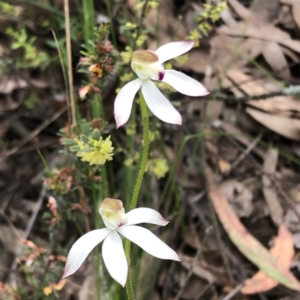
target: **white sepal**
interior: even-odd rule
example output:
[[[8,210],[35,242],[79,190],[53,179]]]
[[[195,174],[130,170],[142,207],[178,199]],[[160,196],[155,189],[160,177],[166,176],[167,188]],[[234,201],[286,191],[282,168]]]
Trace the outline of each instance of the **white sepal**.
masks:
[[[182,119],[180,114],[173,106],[167,98],[162,94],[151,80],[145,80],[142,86],[142,93],[145,99],[147,105],[153,114],[158,118],[166,123],[175,124],[181,125]]]
[[[169,222],[162,217],[162,215],[155,210],[150,208],[146,208],[142,207],[143,208],[137,208],[132,210],[127,213],[126,214],[127,223],[123,226],[133,225],[143,223],[148,223],[157,225],[162,226],[166,226]]]
[[[151,255],[161,259],[166,259],[180,261],[178,256],[175,251],[168,246],[149,230],[138,226],[123,226],[118,229],[118,232],[131,241],[136,244]]]
[[[111,231],[110,233],[104,241],[102,249],[102,254],[104,262],[111,277],[124,287],[126,283],[128,271],[128,266],[121,238],[116,231]]]
[[[155,52],[158,56],[159,58],[159,62],[162,63],[171,59],[179,56],[191,50],[194,44],[194,41],[174,41],[176,42],[171,42],[163,45],[156,50]]]
[[[129,119],[132,108],[133,101],[135,96],[137,92],[140,88],[143,82],[143,81],[138,78],[126,84],[120,91],[117,96],[115,100],[114,107],[114,114],[116,122],[116,127],[118,128],[126,123]]]
[[[209,93],[205,87],[199,82],[183,73],[173,70],[165,70],[165,74],[163,79],[162,81],[170,85],[179,92],[186,95],[191,96],[203,96],[208,94]]]
[[[85,234],[76,241],[71,248],[68,255],[64,272],[63,277],[64,278],[71,275],[77,271],[85,260],[94,247],[103,241],[107,236],[111,232],[106,228],[100,229],[91,231]]]

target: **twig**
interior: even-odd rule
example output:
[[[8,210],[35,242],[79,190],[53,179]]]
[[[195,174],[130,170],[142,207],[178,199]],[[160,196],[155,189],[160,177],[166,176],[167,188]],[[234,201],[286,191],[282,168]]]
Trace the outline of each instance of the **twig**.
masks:
[[[206,292],[210,287],[209,283],[200,293],[195,299],[196,300],[200,300],[201,298]]]
[[[188,273],[185,277],[184,281],[181,286],[181,288],[176,297],[175,300],[179,300],[181,298],[183,291],[184,291],[189,279],[193,275],[195,266],[197,263],[200,256],[202,252],[202,247],[197,233],[194,225],[189,219],[190,223],[190,227],[192,232],[192,234],[195,238],[195,242],[198,249],[197,250],[196,255],[195,255],[188,271]],[[209,284],[209,286],[211,289],[214,296],[217,296],[217,293],[214,285],[208,280]],[[203,243],[204,243],[207,236],[208,235],[206,235],[202,242]]]
[[[245,159],[245,158],[254,148],[261,139],[263,135],[263,132],[260,132],[253,142],[249,145],[248,146],[240,155],[234,162],[231,166],[231,168],[224,174],[227,175],[241,162],[241,161]]]
[[[275,188],[278,192],[284,199],[288,204],[295,214],[298,219],[298,220],[300,224],[300,215],[293,202],[286,194],[283,190],[277,183],[274,179],[275,178],[271,178],[271,180],[272,180],[275,187]]]
[[[70,23],[69,2],[69,0],[64,0],[65,21],[66,33],[66,42],[67,50],[68,70],[69,88],[70,106],[71,104],[72,126],[76,126],[77,122],[76,121],[76,113],[75,106],[74,91],[73,82],[72,61],[71,44]]]
[[[17,146],[10,150],[9,150],[0,157],[0,162],[2,162],[6,159],[11,155],[18,151],[18,150],[26,144],[32,139],[35,137],[44,129],[55,120],[59,117],[66,111],[67,107],[65,107],[67,106],[63,107],[52,115],[51,117],[46,120],[41,124],[27,136],[22,140],[21,140]]]
[[[244,285],[244,283],[239,284],[234,290],[232,290],[228,295],[227,293],[227,297],[226,295],[222,300],[229,300],[233,298],[241,289]]]
[[[203,174],[204,186],[207,198],[208,198],[209,202],[209,206],[210,208],[213,225],[216,235],[217,242],[222,258],[228,277],[230,282],[233,282],[233,277],[228,258],[227,256],[223,250],[224,249],[219,228],[218,221],[216,215],[210,195],[210,191],[206,171],[206,159],[205,144],[203,139],[202,139],[200,144],[201,158],[201,163],[203,170]]]
[[[58,138],[51,138],[51,139],[41,142],[37,144],[35,144],[31,146],[24,147],[16,152],[11,154],[12,155],[18,155],[18,154],[30,152],[34,150],[55,145],[55,146],[59,144],[59,142]]]
[[[26,228],[22,237],[22,239],[26,240],[28,237],[31,231],[38,214],[39,211],[43,202],[46,192],[47,191],[43,190],[42,191],[37,202],[35,204],[33,211],[29,220],[28,221]],[[23,243],[17,250],[17,253],[15,258],[12,264],[11,269],[13,272],[17,268],[18,260],[17,262],[17,258],[22,252],[24,247]],[[12,281],[11,277],[12,273],[10,273],[8,280],[8,281]]]

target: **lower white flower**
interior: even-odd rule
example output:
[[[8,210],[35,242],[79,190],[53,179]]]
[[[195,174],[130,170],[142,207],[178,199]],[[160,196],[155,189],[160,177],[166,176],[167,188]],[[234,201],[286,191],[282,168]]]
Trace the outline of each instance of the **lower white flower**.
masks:
[[[149,208],[140,208],[134,209],[125,214],[122,201],[110,198],[106,198],[102,203],[99,211],[107,228],[99,229],[87,233],[77,240],[72,247],[68,255],[63,278],[71,275],[77,271],[85,260],[94,247],[103,241],[102,252],[104,262],[111,277],[124,287],[126,283],[128,271],[128,266],[121,238],[119,233],[137,245],[150,254],[161,259],[180,260],[176,252],[169,247],[150,231],[142,227],[133,225],[141,223],[147,223],[164,226],[170,223],[164,219],[157,211]]]
[[[193,47],[194,41],[176,41],[164,45],[160,47],[154,52],[150,50],[138,50],[133,52],[131,60],[131,67],[139,78],[128,83],[121,89],[116,98],[114,105],[114,111],[117,128],[125,124],[129,119],[134,98],[137,92],[140,88],[148,107],[156,117],[167,123],[182,125],[182,119],[180,114],[163,94],[159,90],[151,80],[156,80],[164,82],[170,85],[180,93],[190,96],[203,96],[208,94],[207,89],[200,83],[194,79],[180,72],[173,70],[165,70],[163,66],[164,62],[187,52]]]

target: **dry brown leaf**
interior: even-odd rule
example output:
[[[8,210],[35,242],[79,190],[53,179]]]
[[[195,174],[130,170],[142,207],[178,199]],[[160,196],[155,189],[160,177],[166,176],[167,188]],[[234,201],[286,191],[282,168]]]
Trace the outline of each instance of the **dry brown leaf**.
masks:
[[[293,208],[289,208],[286,213],[284,217],[284,222],[288,229],[292,231],[293,232],[299,232],[300,230],[300,225],[299,220],[297,214],[300,214],[300,204],[293,204]]]
[[[270,290],[278,285],[277,281],[271,278],[266,275],[261,271],[257,272],[252,278],[245,281],[245,286],[242,288],[240,292],[244,294],[251,294],[258,293]]]
[[[299,57],[291,50],[282,46],[280,46],[282,50],[282,52],[286,55],[294,62],[295,62],[299,63],[300,61]]]
[[[233,179],[229,180],[227,180],[221,183],[220,188],[220,189],[224,195],[228,200],[235,212],[239,217],[249,217],[253,210],[253,206],[252,202],[253,198],[253,194],[249,188],[244,184],[243,183]]]
[[[290,269],[292,262],[292,260],[295,254],[293,243],[293,238],[291,233],[286,227],[284,224],[281,224],[279,228],[278,236],[274,238],[274,246],[271,248],[270,253],[276,258],[277,258],[281,265],[288,270]]]
[[[247,104],[265,111],[273,113],[288,115],[292,111],[296,111],[300,112],[300,108],[299,101],[290,96],[277,96],[268,99],[252,101],[247,102]],[[232,87],[232,92],[237,96],[243,96],[243,93],[239,90],[242,90],[246,94],[251,96],[254,95],[259,95],[268,93],[272,90],[266,88],[264,85],[250,77],[240,70],[236,68],[232,68],[227,72],[227,76],[233,81],[234,81],[239,88]]]
[[[215,278],[214,274],[207,270],[197,265],[195,265],[193,269],[193,271],[194,275],[195,275],[203,279],[204,279],[210,283],[216,283],[217,281],[216,276]],[[191,268],[191,263],[187,262],[185,258],[184,257],[181,263],[181,266],[188,270]]]
[[[210,44],[212,48],[211,55],[211,59],[213,66],[219,69],[223,72],[225,66],[234,58],[232,65],[236,67],[241,67],[249,63],[249,58],[254,59],[261,54],[265,46],[263,42],[259,40],[255,39],[249,38],[242,42],[242,45],[239,38],[220,34],[210,39]],[[239,46],[241,53],[247,53],[248,59],[247,57],[236,52],[235,46]]]
[[[293,237],[284,224],[281,224],[279,228],[278,236],[274,238],[274,246],[270,250],[270,254],[275,257],[282,266],[284,268],[288,271],[291,266],[292,260],[295,254],[294,251],[293,241]],[[259,271],[250,279],[245,281],[245,286],[241,289],[241,293],[246,294],[250,294],[262,292],[270,290],[278,284],[278,282],[268,276],[263,272]]]
[[[289,288],[300,291],[300,283],[287,268],[285,262],[282,264],[256,239],[250,234],[240,221],[229,204],[226,198],[214,182],[214,178],[211,171],[207,170],[209,181],[210,195],[216,212],[220,220],[231,240],[242,253],[262,271],[275,280]]]
[[[246,108],[246,112],[250,115],[257,121],[265,126],[271,130],[289,139],[297,141],[300,141],[300,120],[283,117],[262,112],[258,110],[250,108]]]
[[[297,27],[292,14],[292,11],[289,5],[282,5],[278,19],[278,24],[280,24],[286,29],[292,30],[296,30]]]
[[[292,7],[292,11],[294,19],[298,27],[300,28],[300,3],[294,3]]]
[[[268,1],[254,1],[251,8],[252,10],[253,15],[260,21],[268,23],[274,21],[278,16],[280,9],[280,0],[270,0]]]
[[[280,2],[284,4],[294,5],[295,4],[300,4],[300,0],[281,0]]]
[[[230,27],[235,25],[236,23],[236,21],[232,15],[231,11],[229,9],[225,9],[225,10],[221,12],[221,18],[226,25]]]
[[[288,64],[284,55],[282,49],[278,44],[279,43],[271,42],[267,42],[266,44],[265,42],[265,47],[262,53],[265,59],[272,69],[279,74],[280,74],[280,76],[284,78],[289,79],[291,76]]]
[[[221,34],[225,34],[235,36],[242,36],[249,37],[271,42],[275,42],[282,45],[287,47],[299,53],[300,53],[300,41],[291,39],[289,34],[274,26],[270,24],[263,24],[257,23],[253,24],[244,22],[238,22],[235,26],[231,27],[226,26],[222,26],[218,28],[217,32]]]
[[[220,173],[225,173],[229,171],[231,168],[231,167],[230,163],[222,159],[218,160],[218,164],[219,170],[222,172]]]
[[[232,124],[227,122],[222,122],[222,127],[226,132],[230,134],[237,140],[242,144],[248,147],[251,145],[251,140],[252,140],[256,139],[253,137],[247,138],[241,130]],[[262,158],[264,157],[264,152],[260,149],[257,147],[255,147],[252,151],[257,155]]]
[[[277,162],[278,158],[278,152],[273,149],[268,149],[266,154],[264,160],[263,168],[264,174],[262,178],[263,186],[263,193],[269,209],[270,215],[274,223],[278,225],[282,223],[284,213],[279,200],[277,194],[274,190],[273,184],[269,178],[269,176],[275,175]]]
[[[253,18],[253,15],[251,11],[249,10],[244,6],[237,0],[228,0],[228,2],[230,5],[234,10],[239,17],[244,20],[249,20],[247,19]]]

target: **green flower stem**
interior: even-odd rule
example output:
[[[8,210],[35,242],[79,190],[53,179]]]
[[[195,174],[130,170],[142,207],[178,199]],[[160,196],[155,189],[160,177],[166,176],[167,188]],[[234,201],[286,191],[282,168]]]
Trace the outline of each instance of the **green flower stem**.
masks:
[[[145,171],[148,158],[149,146],[149,123],[148,108],[143,97],[141,95],[140,100],[140,105],[142,118],[143,128],[143,145],[141,153],[141,157],[140,162],[139,169],[134,189],[130,207],[130,210],[136,208],[139,194],[143,179]]]
[[[149,146],[149,123],[148,108],[142,95],[140,98],[140,105],[142,118],[143,128],[143,146],[141,152],[141,156],[140,160],[139,169],[135,185],[131,202],[130,206],[130,210],[136,208],[139,194],[141,187],[145,171],[148,158]],[[128,269],[128,274],[126,286],[127,295],[129,300],[134,300],[134,294],[130,270],[130,250],[131,242],[126,238],[125,247],[125,252],[128,263],[129,268]]]

